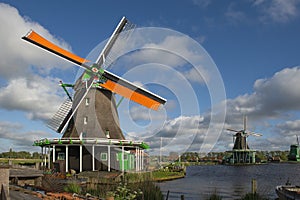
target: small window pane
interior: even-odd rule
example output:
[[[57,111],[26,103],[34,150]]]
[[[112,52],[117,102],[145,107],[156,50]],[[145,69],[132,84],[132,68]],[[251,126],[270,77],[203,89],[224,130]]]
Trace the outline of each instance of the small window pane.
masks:
[[[60,160],[65,160],[65,153],[58,153],[58,155],[57,159]]]
[[[87,98],[85,100],[85,104],[87,107],[90,103],[90,100],[91,99]]]
[[[109,130],[106,130],[106,136],[109,140],[110,137],[110,133]]]
[[[101,153],[100,156],[102,161],[107,161],[107,153]]]

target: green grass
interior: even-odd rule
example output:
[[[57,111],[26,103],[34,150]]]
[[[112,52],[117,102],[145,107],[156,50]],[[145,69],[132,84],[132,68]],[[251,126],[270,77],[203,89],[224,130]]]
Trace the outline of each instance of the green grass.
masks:
[[[184,177],[184,172],[178,172],[162,171],[153,171],[152,174],[154,180],[161,181],[171,179],[180,178]]]
[[[81,188],[79,184],[75,182],[71,182],[66,186],[64,187],[64,191],[71,193],[73,193],[80,194],[81,192]]]

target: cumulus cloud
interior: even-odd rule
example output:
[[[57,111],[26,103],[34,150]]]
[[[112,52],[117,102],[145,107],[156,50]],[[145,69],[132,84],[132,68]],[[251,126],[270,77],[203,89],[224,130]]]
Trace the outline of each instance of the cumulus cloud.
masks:
[[[30,30],[31,28],[46,38],[58,45],[66,49],[71,50],[70,46],[63,40],[54,36],[46,29],[39,24],[27,17],[21,16],[17,9],[7,4],[0,3],[0,21],[1,25],[0,40],[1,47],[0,50],[0,68],[1,72],[0,77],[2,81],[0,87],[0,108],[5,110],[24,111],[29,119],[40,120],[47,120],[62,101],[57,84],[59,79],[52,77],[51,70],[57,68],[61,70],[67,69],[72,65],[64,60],[40,49],[20,39]]]
[[[153,135],[153,133],[149,133],[148,136],[144,138],[144,141],[150,144],[151,148],[151,152],[155,154],[159,151],[161,145],[160,141],[162,140],[162,148],[164,149],[164,153],[168,154],[168,152],[173,151],[182,152],[186,151],[192,147],[195,137],[202,138],[202,142],[208,127],[203,123],[204,119],[203,116],[196,115],[198,116],[180,116],[173,119],[167,120],[166,121],[161,129],[157,133]],[[197,139],[197,147],[196,151],[199,151],[200,146],[203,145]],[[140,136],[140,133],[131,133],[131,135],[135,135]]]
[[[257,80],[254,84],[254,92],[251,94],[245,94],[238,97],[234,99],[228,99],[227,102],[229,113],[235,114],[238,113],[243,113],[249,115],[253,115],[269,117],[275,117],[283,113],[291,111],[300,109],[300,95],[296,87],[300,84],[300,67],[294,67],[292,68],[286,68],[274,74],[274,76],[270,78],[262,79]]]
[[[160,120],[164,120],[166,116],[165,116],[163,112],[155,111],[155,113],[153,113],[153,111],[145,107],[139,106],[134,106],[130,108],[130,116],[133,120],[138,121],[143,121]]]
[[[296,136],[292,138],[294,139],[292,140],[295,140],[297,135],[299,135],[300,125],[300,120],[296,120],[290,121],[291,120],[284,122],[277,125],[276,124],[277,132],[282,136]]]
[[[44,78],[37,76],[32,76],[32,78],[19,78],[13,79],[9,81],[7,86],[0,88],[0,108],[7,110],[13,110],[24,111],[29,119],[37,120],[36,119],[42,120],[46,120],[50,118],[58,108],[58,105],[62,102],[62,98],[57,94],[58,86],[56,83],[59,82],[53,78]]]
[[[37,71],[44,74],[48,74],[54,68],[59,67],[60,69],[64,69],[70,67],[71,65],[65,61],[38,48],[33,46],[26,42],[20,39],[31,29],[33,29],[46,38],[62,47],[70,50],[70,46],[65,42],[61,39],[58,39],[55,37],[47,30],[39,24],[31,20],[27,17],[21,16],[16,8],[12,7],[8,4],[0,3],[0,25],[1,23],[0,42],[1,46],[0,53],[0,68],[1,72],[0,77],[5,80],[13,78],[22,76],[22,77],[26,76],[31,73],[32,66],[34,66]]]

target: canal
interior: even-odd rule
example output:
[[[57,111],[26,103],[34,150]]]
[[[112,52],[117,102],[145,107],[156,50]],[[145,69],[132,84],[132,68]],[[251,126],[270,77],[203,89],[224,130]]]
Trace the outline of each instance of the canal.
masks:
[[[251,179],[257,179],[257,192],[265,197],[269,199],[276,199],[275,186],[285,184],[288,180],[293,184],[300,185],[300,164],[282,163],[271,163],[269,164],[242,166],[233,166],[217,165],[191,166],[187,168],[187,173],[185,178],[175,180],[166,182],[158,183],[165,197],[169,190],[169,200],[180,199],[180,195],[184,195],[185,199],[199,200],[200,199],[207,199],[210,195],[215,193],[221,196],[223,200],[238,199],[247,193],[251,192]]]

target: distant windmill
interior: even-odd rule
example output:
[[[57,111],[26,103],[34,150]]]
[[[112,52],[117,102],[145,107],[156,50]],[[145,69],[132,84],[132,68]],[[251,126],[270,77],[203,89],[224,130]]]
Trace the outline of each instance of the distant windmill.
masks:
[[[235,137],[236,137],[234,144],[233,150],[234,149],[249,149],[249,147],[246,139],[247,139],[248,135],[249,137],[250,135],[259,137],[263,135],[261,134],[247,131],[247,118],[245,115],[243,118],[243,122],[244,126],[242,130],[228,129],[226,130],[230,131],[235,132],[237,133],[232,136]]]
[[[255,156],[255,154],[252,155],[253,158],[251,162],[249,153],[252,152],[252,153],[256,151],[251,151],[248,145],[247,141],[247,137],[251,135],[252,136],[256,136],[258,137],[263,135],[258,133],[247,131],[247,118],[245,115],[243,118],[243,124],[244,126],[242,130],[228,129],[227,130],[235,133],[233,136],[233,140],[235,137],[233,149],[231,153],[233,153],[233,162],[236,163],[246,163],[249,161],[250,163],[254,161],[253,160]]]

